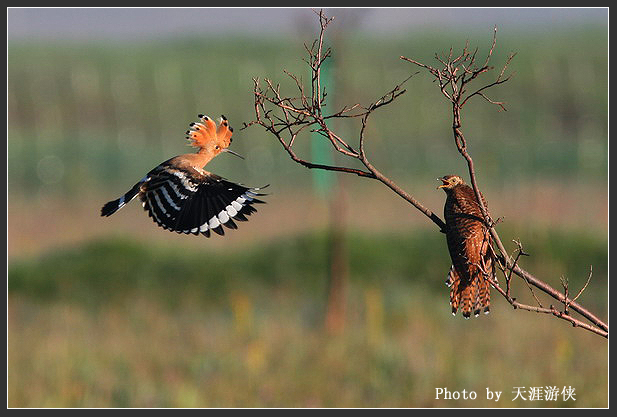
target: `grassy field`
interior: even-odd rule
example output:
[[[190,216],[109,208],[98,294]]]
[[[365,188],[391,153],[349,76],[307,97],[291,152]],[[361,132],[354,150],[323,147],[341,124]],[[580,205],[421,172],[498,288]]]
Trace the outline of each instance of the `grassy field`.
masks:
[[[223,253],[216,251],[188,251],[123,239],[102,240],[12,263],[9,269],[8,342],[9,406],[16,407],[423,407],[493,406],[498,407],[607,407],[608,347],[606,340],[545,316],[512,310],[495,295],[491,314],[467,321],[449,314],[447,290],[443,283],[448,262],[442,236],[429,230],[421,233],[376,235],[370,238],[356,233],[349,234],[347,252],[349,267],[344,331],[332,333],[323,328],[327,279],[327,236],[320,232]],[[579,260],[594,263],[594,281],[582,300],[590,309],[606,314],[606,243],[584,234],[544,234],[534,242],[534,254],[525,267],[552,276],[564,272],[578,288],[585,277]],[[574,386],[577,401],[513,401],[515,387],[548,387]],[[435,399],[435,388],[477,392],[476,401]],[[486,400],[486,389],[504,392],[499,403]],[[531,301],[525,289],[518,284],[515,291]]]
[[[227,116],[235,130],[233,148],[248,158],[243,164],[233,158],[217,158],[212,166],[260,184],[294,177],[294,186],[311,186],[310,176],[300,177],[296,168],[273,138],[256,126],[240,131],[242,125],[254,119],[253,77],[273,79],[291,97],[297,90],[283,69],[306,79],[309,74],[302,45],[315,35],[310,33],[284,39],[180,39],[148,43],[10,43],[8,50],[8,186],[30,192],[81,193],[99,189],[111,190],[137,179],[159,162],[187,150],[182,134],[198,113]],[[499,69],[511,51],[518,54],[509,67],[514,79],[492,91],[493,98],[506,101],[508,110],[503,112],[481,100],[469,102],[464,117],[464,132],[470,143],[470,150],[485,180],[497,186],[540,179],[604,181],[607,173],[607,31],[601,27],[578,27],[569,31],[541,32],[501,32],[492,63]],[[368,127],[366,149],[373,163],[400,181],[432,180],[439,175],[466,169],[452,143],[450,107],[428,75],[417,74],[404,85],[408,92],[386,109],[375,114]],[[492,27],[472,33],[428,32],[395,38],[373,38],[353,33],[329,40],[333,48],[332,83],[328,88],[327,112],[333,112],[345,105],[368,105],[418,69],[398,58],[403,55],[434,65],[434,54],[465,46],[466,40],[479,48],[479,55],[487,52],[492,36]],[[333,128],[354,145],[360,124],[343,120]],[[299,155],[310,155],[309,134],[295,142]],[[491,72],[484,81],[490,81],[495,74]]]

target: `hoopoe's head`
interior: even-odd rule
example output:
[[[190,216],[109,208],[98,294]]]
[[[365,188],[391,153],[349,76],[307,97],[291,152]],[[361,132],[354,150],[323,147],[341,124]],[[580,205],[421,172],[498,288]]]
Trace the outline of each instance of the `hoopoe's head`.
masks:
[[[456,186],[460,184],[464,184],[464,183],[463,179],[459,176],[455,175],[447,175],[445,176],[437,179],[443,182],[442,183],[442,184],[436,188],[442,188],[447,192]]]
[[[207,153],[213,157],[222,152],[228,152],[240,156],[228,148],[232,141],[232,137],[233,130],[225,116],[221,116],[218,126],[211,118],[199,113],[200,122],[195,122],[190,124],[191,129],[186,132],[190,145],[199,149],[198,153]]]

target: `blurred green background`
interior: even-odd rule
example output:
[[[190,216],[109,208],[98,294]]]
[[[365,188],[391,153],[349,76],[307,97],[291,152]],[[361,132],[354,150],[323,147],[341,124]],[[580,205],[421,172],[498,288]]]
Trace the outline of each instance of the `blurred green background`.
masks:
[[[8,407],[608,407],[608,347],[605,339],[546,316],[513,310],[494,292],[490,315],[467,321],[450,315],[445,277],[450,264],[444,238],[426,218],[379,183],[353,176],[330,177],[331,188],[318,187],[319,177],[291,161],[276,140],[258,127],[240,128],[254,118],[252,77],[271,78],[292,96],[297,93],[283,69],[310,80],[303,45],[316,37],[316,16],[311,9],[8,9],[7,115]],[[518,53],[510,65],[513,80],[489,92],[489,97],[506,102],[506,113],[481,100],[469,103],[463,114],[463,127],[492,216],[505,218],[497,229],[509,250],[516,249],[511,239],[519,239],[531,256],[522,260],[522,266],[558,289],[564,276],[578,292],[593,265],[593,280],[578,301],[605,319],[608,311],[608,198],[608,9],[341,9],[325,11],[336,18],[325,34],[333,52],[327,109],[333,111],[345,104],[368,105],[418,69],[398,58],[402,55],[433,64],[435,54],[463,48],[467,39],[484,56],[490,46],[494,24],[499,28],[492,63],[499,69],[510,52]],[[208,169],[233,181],[255,186],[270,184],[267,203],[237,230],[210,239],[173,234],[155,226],[135,201],[111,218],[98,217],[102,204],[121,195],[157,163],[188,150],[183,133],[199,113],[227,116],[235,130],[232,148],[247,159],[219,156]],[[450,109],[428,74],[420,73],[404,84],[408,92],[370,118],[366,148],[374,165],[439,215],[445,199],[434,178],[454,172],[466,176],[466,167],[452,142]],[[516,387],[574,387],[576,401],[514,401]],[[476,401],[435,399],[435,387],[478,392]],[[352,120],[332,127],[355,144],[360,125]],[[314,135],[298,138],[298,153],[310,158]],[[514,290],[520,300],[534,302],[526,287],[517,281]],[[486,389],[504,392],[499,402],[485,400]]]

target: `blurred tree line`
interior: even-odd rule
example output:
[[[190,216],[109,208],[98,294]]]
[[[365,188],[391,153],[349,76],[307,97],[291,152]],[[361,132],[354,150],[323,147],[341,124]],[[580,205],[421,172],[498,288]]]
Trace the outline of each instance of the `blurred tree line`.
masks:
[[[285,82],[284,70],[309,76],[303,57],[302,37],[282,38],[187,38],[163,41],[107,42],[8,42],[8,193],[74,193],[126,186],[162,160],[188,150],[183,143],[184,131],[200,111],[215,117],[225,113],[235,129],[234,149],[248,157],[243,164],[224,157],[212,162],[233,178],[248,178],[257,185],[295,177],[294,186],[310,184],[310,176],[294,167],[282,150],[259,128],[239,129],[253,118],[252,77],[267,77]],[[471,149],[486,181],[498,186],[506,182],[565,176],[583,181],[605,182],[607,173],[608,97],[607,27],[588,27],[569,31],[499,32],[495,63],[503,62],[510,51],[518,52],[510,67],[516,77],[494,93],[507,104],[508,112],[498,112],[480,99],[470,103],[464,115]],[[374,164],[401,183],[464,170],[452,144],[448,105],[424,74],[418,74],[406,83],[407,95],[372,120],[366,146]],[[416,70],[398,58],[401,54],[429,62],[436,50],[447,54],[450,47],[461,48],[467,39],[484,54],[490,46],[492,27],[470,35],[452,32],[416,33],[389,39],[369,37],[358,32],[344,38],[333,53],[337,67],[336,103],[368,103]],[[350,125],[348,135],[356,137],[357,127]]]

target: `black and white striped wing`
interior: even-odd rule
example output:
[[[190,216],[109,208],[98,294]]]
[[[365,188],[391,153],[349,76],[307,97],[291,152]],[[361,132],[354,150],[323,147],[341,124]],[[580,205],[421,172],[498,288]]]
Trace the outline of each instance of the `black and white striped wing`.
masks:
[[[237,228],[235,221],[246,221],[248,216],[257,211],[252,204],[265,203],[256,197],[264,195],[259,193],[260,188],[250,188],[233,183],[213,174],[201,174],[194,170],[189,170],[166,167],[151,172],[147,181],[142,184],[140,195],[144,208],[158,225],[166,229],[180,233],[210,236],[211,231],[224,236],[224,226],[233,229]]]

